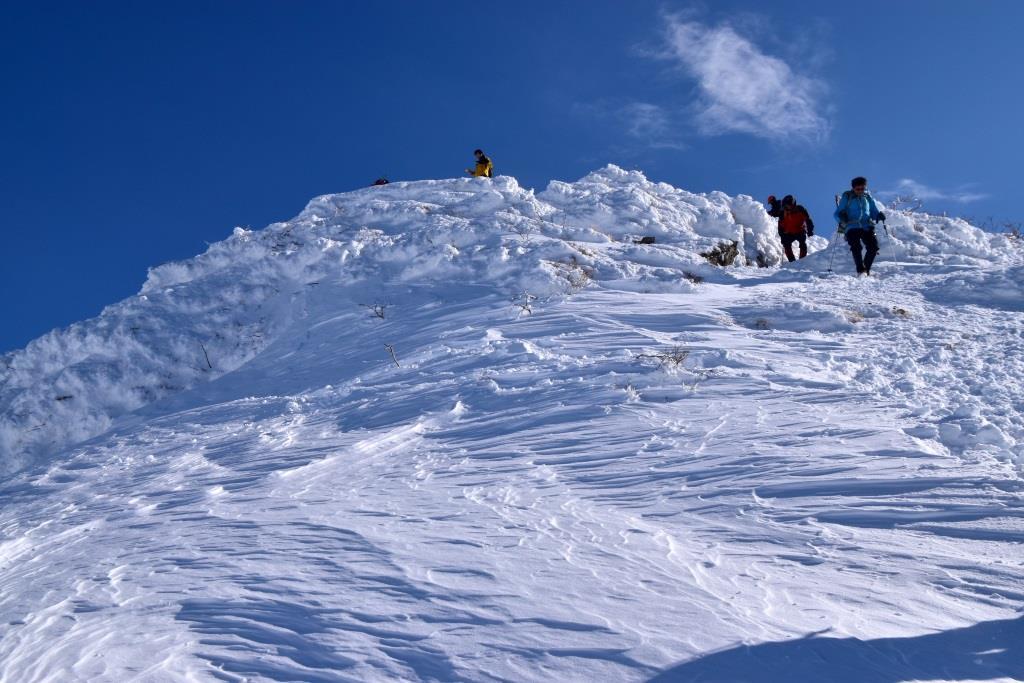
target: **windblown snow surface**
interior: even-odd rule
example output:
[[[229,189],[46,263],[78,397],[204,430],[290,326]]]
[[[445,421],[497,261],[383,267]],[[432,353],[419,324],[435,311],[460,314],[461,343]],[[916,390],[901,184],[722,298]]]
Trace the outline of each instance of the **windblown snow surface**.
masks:
[[[317,198],[295,219],[256,231],[240,229],[196,259],[155,268],[138,295],[2,358],[0,391],[0,682],[85,681],[903,681],[1024,679],[1024,253],[1019,242],[952,219],[893,212],[873,278],[853,278],[845,244],[837,248],[831,275],[829,242],[815,236],[809,258],[784,265],[773,222],[752,197],[692,194],[610,166],[573,183],[555,182],[536,196],[508,177],[399,183]],[[735,251],[731,265],[712,265],[701,253]]]

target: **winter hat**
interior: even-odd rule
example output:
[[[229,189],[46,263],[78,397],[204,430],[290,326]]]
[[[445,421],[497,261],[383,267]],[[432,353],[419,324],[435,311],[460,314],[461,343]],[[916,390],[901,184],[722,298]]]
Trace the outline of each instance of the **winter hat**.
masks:
[[[867,186],[867,179],[863,177],[856,177],[851,180],[851,187],[863,186]]]
[[[795,204],[795,198],[791,195],[786,195],[782,201],[782,206],[787,206]]]

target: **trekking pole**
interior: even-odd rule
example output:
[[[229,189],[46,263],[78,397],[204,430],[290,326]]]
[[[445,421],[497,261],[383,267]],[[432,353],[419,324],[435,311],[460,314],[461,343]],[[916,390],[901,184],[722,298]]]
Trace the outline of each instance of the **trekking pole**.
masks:
[[[827,272],[831,273],[834,257],[835,248],[839,241],[839,237],[842,233],[842,228],[841,224],[837,224],[837,228],[833,237],[833,241],[828,270]],[[835,195],[835,201],[837,208],[839,203],[839,195]]]
[[[896,257],[895,246],[892,233],[888,230],[886,221],[882,220],[883,228],[887,236],[887,238],[890,244],[893,260],[894,266],[897,266],[898,264]]]
[[[840,232],[840,229],[837,225],[837,229],[833,237],[833,242],[832,246],[828,270],[829,273],[833,272],[832,267],[834,258],[834,254],[837,243],[838,244]]]

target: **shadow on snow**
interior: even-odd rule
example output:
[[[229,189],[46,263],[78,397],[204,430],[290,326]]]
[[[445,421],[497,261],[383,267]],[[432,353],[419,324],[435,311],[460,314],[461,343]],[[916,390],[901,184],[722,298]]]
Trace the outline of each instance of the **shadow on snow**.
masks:
[[[908,680],[963,680],[1024,679],[1024,615],[1012,619],[984,622],[963,628],[919,636],[868,640],[820,637],[814,634],[799,639],[731,648],[678,665],[650,679],[647,683],[747,683],[790,683],[794,681],[810,681],[840,683],[895,683]]]

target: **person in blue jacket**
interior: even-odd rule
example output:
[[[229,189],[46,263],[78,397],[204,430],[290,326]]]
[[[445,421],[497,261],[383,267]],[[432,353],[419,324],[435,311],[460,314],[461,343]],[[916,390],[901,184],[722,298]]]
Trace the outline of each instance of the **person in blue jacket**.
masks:
[[[875,221],[885,221],[885,215],[878,208],[874,200],[867,190],[867,180],[863,177],[857,177],[851,180],[851,190],[844,192],[837,206],[834,216],[839,226],[839,233],[844,235],[850,247],[858,275],[870,275],[871,266],[879,248],[875,232]]]

